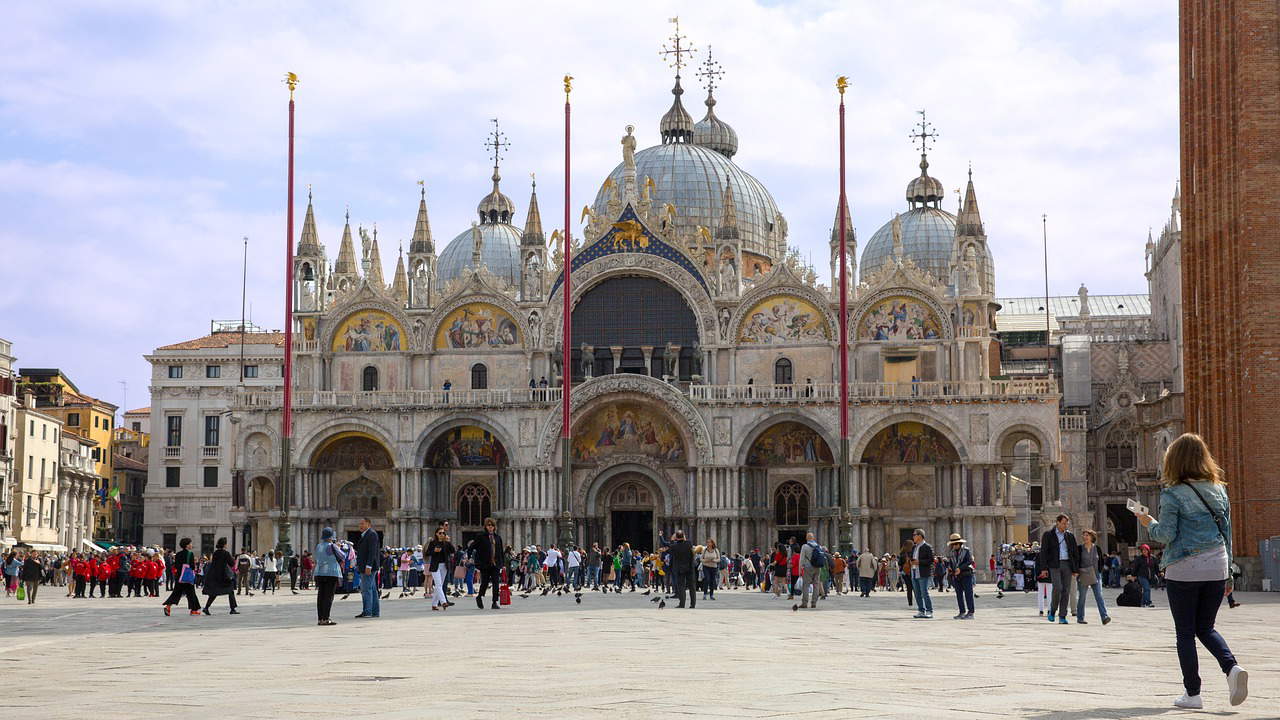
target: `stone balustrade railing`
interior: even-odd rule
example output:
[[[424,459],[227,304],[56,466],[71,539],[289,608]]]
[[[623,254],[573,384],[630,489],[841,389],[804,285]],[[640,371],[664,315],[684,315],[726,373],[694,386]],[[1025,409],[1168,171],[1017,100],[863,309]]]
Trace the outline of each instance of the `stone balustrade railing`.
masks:
[[[1056,382],[1045,379],[1019,380],[880,382],[857,382],[849,384],[849,398],[855,401],[903,401],[980,399],[985,400],[1012,399],[1054,396],[1058,394]],[[713,402],[766,403],[781,402],[837,402],[839,395],[839,385],[834,383],[770,385],[693,385],[689,387],[689,395],[694,401]]]
[[[491,407],[526,404],[535,405],[557,403],[561,400],[560,388],[473,389],[444,390],[362,391],[300,390],[293,393],[292,402],[295,409],[326,408],[337,407],[375,409],[398,407]],[[273,409],[282,406],[282,391],[241,390],[237,391],[233,399],[233,406],[246,409]]]

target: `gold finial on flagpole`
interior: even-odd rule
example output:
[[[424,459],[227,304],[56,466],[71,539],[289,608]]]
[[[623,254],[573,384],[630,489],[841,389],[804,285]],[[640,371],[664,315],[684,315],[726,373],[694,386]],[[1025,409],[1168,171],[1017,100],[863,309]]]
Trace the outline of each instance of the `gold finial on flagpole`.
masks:
[[[288,86],[291,100],[293,99],[294,92],[298,83],[298,78],[295,72],[287,72],[285,75],[284,83]]]
[[[565,74],[563,78],[564,91],[566,96],[566,102],[568,102],[570,93],[572,89],[572,82],[574,78],[570,74]]]
[[[840,95],[843,96],[849,85],[849,81],[847,76],[841,75],[836,79],[836,87]]]

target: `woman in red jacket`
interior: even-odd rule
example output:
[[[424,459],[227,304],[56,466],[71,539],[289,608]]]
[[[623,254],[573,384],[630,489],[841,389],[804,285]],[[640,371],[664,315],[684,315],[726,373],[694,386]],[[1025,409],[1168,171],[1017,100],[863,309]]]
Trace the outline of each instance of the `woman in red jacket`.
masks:
[[[107,593],[107,583],[111,575],[114,571],[112,564],[104,561],[98,562],[93,576],[96,577],[100,598],[106,597]],[[92,590],[90,596],[92,598]]]

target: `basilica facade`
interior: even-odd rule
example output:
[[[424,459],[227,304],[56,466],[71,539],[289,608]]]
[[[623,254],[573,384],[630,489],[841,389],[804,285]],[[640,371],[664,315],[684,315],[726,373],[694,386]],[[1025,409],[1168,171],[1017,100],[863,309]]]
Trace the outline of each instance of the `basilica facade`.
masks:
[[[390,545],[418,544],[444,519],[464,541],[490,515],[512,545],[561,541],[568,526],[577,542],[653,548],[659,531],[682,528],[738,552],[811,531],[836,548],[842,515],[852,524],[854,545],[881,552],[898,548],[912,528],[923,527],[937,544],[959,531],[982,553],[1041,524],[1027,506],[1027,478],[1033,471],[1046,487],[1043,513],[1085,503],[1084,472],[1061,451],[1058,384],[1051,379],[1003,379],[993,330],[995,269],[971,176],[957,214],[942,210],[943,184],[931,175],[924,144],[918,173],[908,181],[903,212],[870,237],[859,262],[848,207],[839,208],[849,229],[850,459],[841,508],[838,295],[789,249],[787,221],[764,184],[735,163],[738,135],[719,115],[711,87],[699,122],[685,109],[679,75],[670,107],[658,123],[660,143],[640,150],[632,127],[621,140],[621,162],[606,177],[566,247],[559,232],[547,237],[533,188],[522,214],[504,190],[496,151],[491,190],[480,199],[472,225],[438,248],[421,192],[411,245],[386,281],[376,235],[346,225],[331,263],[308,205],[295,259],[294,429],[289,477],[281,477],[280,387],[240,388],[232,398],[232,525],[247,527],[254,547],[273,545],[285,502],[295,547],[313,545],[326,525],[346,536],[367,515]],[[561,391],[571,383],[571,483],[561,481]],[[563,367],[564,264],[572,271],[572,361]],[[838,278],[839,237],[831,234],[831,275]]]

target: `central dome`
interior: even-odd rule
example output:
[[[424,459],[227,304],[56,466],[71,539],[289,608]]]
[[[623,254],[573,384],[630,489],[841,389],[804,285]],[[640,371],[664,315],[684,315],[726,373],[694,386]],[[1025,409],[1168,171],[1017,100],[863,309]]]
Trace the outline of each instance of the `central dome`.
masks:
[[[639,150],[635,155],[637,183],[642,184],[646,175],[656,184],[650,195],[654,206],[660,208],[666,203],[674,205],[677,211],[676,228],[679,233],[693,234],[699,224],[714,233],[721,224],[726,184],[732,188],[736,210],[738,233],[743,250],[776,260],[783,254],[778,250],[785,241],[778,226],[781,217],[774,199],[762,184],[718,151],[691,143],[670,143]],[[593,203],[593,210],[600,215],[606,214],[609,196],[605,182]],[[608,176],[618,188],[623,187],[625,166],[620,163]]]
[[[486,223],[476,226],[483,242],[481,254],[482,263],[491,274],[509,283],[514,287],[518,287],[521,273],[519,249],[522,232],[509,223]],[[461,276],[463,269],[471,266],[474,243],[472,229],[467,229],[450,241],[439,257],[437,264],[437,277],[443,285]]]

